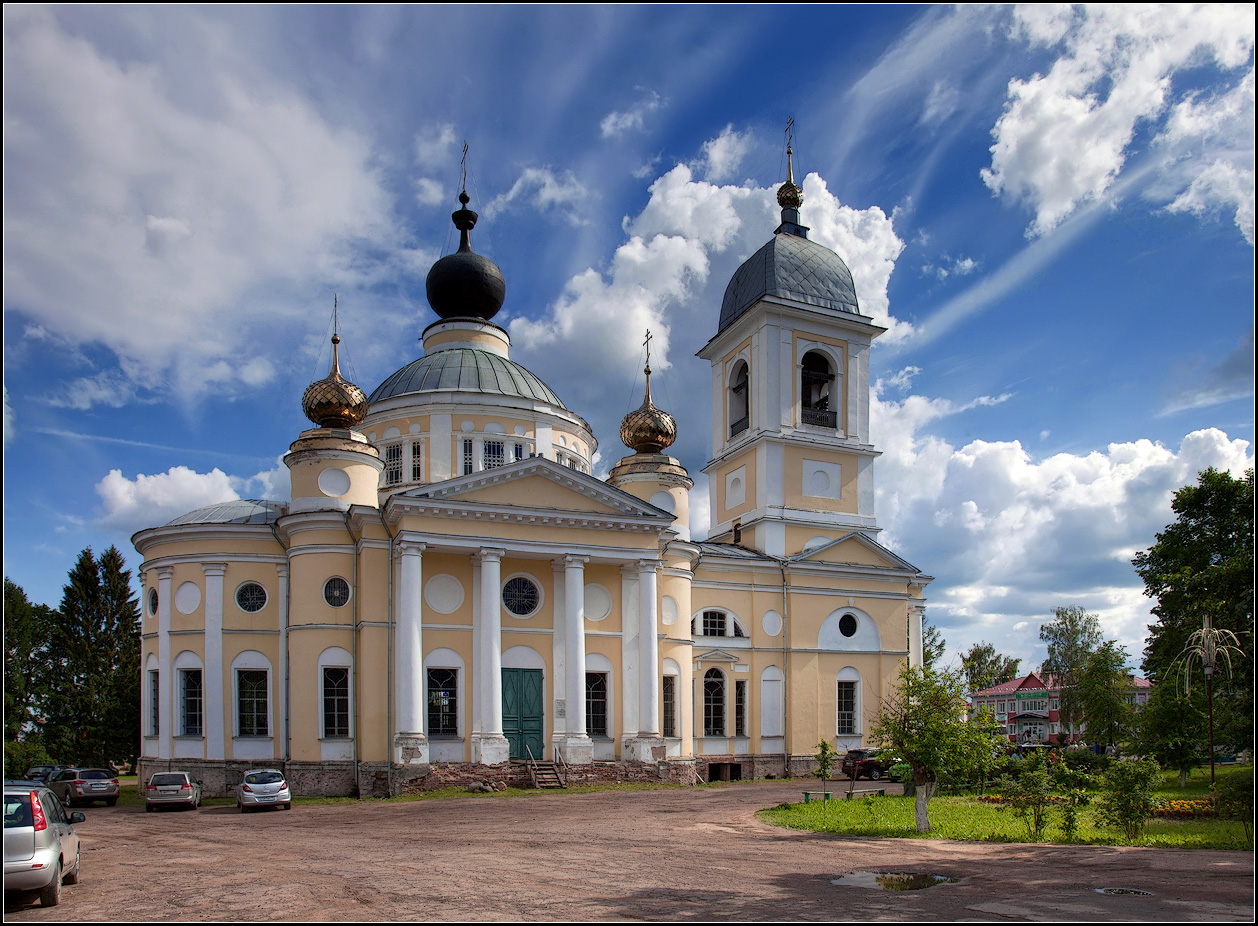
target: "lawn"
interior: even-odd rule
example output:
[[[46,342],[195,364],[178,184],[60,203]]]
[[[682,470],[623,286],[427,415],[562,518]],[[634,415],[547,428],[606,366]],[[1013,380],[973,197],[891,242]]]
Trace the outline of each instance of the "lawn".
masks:
[[[1007,807],[979,800],[975,795],[934,797],[928,807],[932,831],[928,834],[917,834],[914,822],[914,798],[899,796],[857,798],[849,801],[839,795],[827,802],[782,805],[759,812],[763,820],[783,827],[849,835],[915,838],[942,838],[992,842],[1031,842],[1027,829],[1020,817]],[[1252,849],[1241,823],[1210,818],[1174,819],[1151,818],[1144,836],[1129,844],[1120,830],[1096,825],[1091,807],[1083,809],[1075,843],[1093,845],[1131,845],[1179,848]],[[1179,789],[1177,773],[1164,774],[1157,795],[1165,801],[1200,799],[1209,793],[1209,774],[1207,770],[1191,777],[1187,789]],[[1053,809],[1043,842],[1065,843],[1061,825],[1061,810]],[[1216,778],[1254,774],[1251,766],[1217,769]]]

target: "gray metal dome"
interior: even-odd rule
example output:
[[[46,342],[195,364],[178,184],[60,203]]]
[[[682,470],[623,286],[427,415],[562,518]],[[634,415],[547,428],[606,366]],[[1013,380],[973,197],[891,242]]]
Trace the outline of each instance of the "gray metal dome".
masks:
[[[396,396],[443,391],[469,392],[517,397],[541,402],[560,408],[567,409],[554,392],[535,375],[519,364],[497,354],[473,348],[450,348],[431,352],[416,360],[391,375],[369,396],[368,403],[373,404]]]
[[[780,231],[737,269],[727,288],[723,300],[718,331],[724,330],[762,297],[770,295],[824,308],[856,314],[860,313],[852,276],[847,266],[836,253],[823,245],[789,232]]]
[[[198,524],[256,524],[261,525],[275,523],[285,512],[286,506],[282,503],[268,500],[240,499],[203,507],[177,517],[168,522],[166,526]]]

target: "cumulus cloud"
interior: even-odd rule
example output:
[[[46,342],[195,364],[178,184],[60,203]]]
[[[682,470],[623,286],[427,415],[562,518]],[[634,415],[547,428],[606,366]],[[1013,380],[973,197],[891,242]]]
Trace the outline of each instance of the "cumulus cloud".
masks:
[[[1100,615],[1104,632],[1126,646],[1138,660],[1151,605],[1129,563],[1134,551],[1145,548],[1173,517],[1170,505],[1173,491],[1195,480],[1197,472],[1211,465],[1238,475],[1254,463],[1249,444],[1212,429],[1191,432],[1174,449],[1146,440],[1118,443],[1084,455],[1063,453],[1039,460],[1018,441],[974,441],[958,448],[932,434],[933,422],[1015,397],[979,397],[962,403],[916,395],[898,399],[888,397],[888,382],[880,381],[874,385],[871,412],[875,443],[881,448],[876,496],[878,520],[885,529],[881,540],[938,579],[928,590],[932,621],[941,627],[954,652],[983,639],[1026,659],[1042,657],[1033,629],[1059,606],[1078,604]]]
[[[732,124],[728,124],[718,136],[705,142],[702,147],[700,163],[707,180],[714,182],[730,179],[734,176],[750,147],[750,138],[748,134],[735,131]]]
[[[646,117],[660,108],[664,104],[661,96],[653,90],[639,88],[644,90],[644,96],[627,110],[622,112],[614,111],[606,115],[600,122],[600,133],[603,138],[615,138],[631,130],[643,131]]]
[[[102,345],[117,357],[119,367],[107,375],[128,379],[133,390],[162,387],[190,397],[205,388],[230,393],[267,380],[259,363],[280,309],[266,291],[290,291],[311,281],[363,282],[376,272],[359,248],[396,243],[390,208],[366,138],[327,123],[311,104],[234,52],[217,27],[192,10],[182,22],[180,55],[160,60],[119,60],[91,40],[60,26],[57,10],[30,7],[4,18],[4,193],[6,313],[20,310],[52,336],[75,345]],[[59,402],[112,401],[121,393],[94,380],[73,384]],[[198,73],[196,100],[190,99],[183,81],[192,68]]]
[[[994,192],[1028,204],[1036,214],[1027,234],[1034,237],[1052,230],[1082,203],[1106,201],[1127,161],[1137,127],[1164,117],[1172,90],[1172,77],[1181,70],[1208,63],[1229,71],[1248,64],[1255,35],[1251,8],[1243,5],[1153,6],[1130,4],[1067,7],[1042,5],[1019,7],[1014,13],[1015,35],[1038,47],[1063,49],[1047,73],[1010,80],[1006,108],[993,129],[992,166],[981,171],[982,180]],[[1219,199],[1234,201],[1234,190],[1206,181],[1193,202],[1211,206]],[[1188,132],[1200,143],[1208,142],[1208,134],[1184,113],[1171,131]],[[1249,160],[1252,175],[1252,141]]]
[[[968,257],[954,259],[945,254],[939,263],[929,263],[922,266],[921,273],[927,276],[932,276],[941,281],[946,279],[950,276],[966,276],[978,269],[978,262]]]
[[[588,220],[582,216],[580,207],[590,198],[590,193],[571,171],[566,171],[561,175],[556,175],[550,168],[527,168],[507,192],[499,195],[487,204],[483,211],[488,218],[512,207],[516,202],[528,205],[540,212],[557,211],[574,226],[588,225]]]

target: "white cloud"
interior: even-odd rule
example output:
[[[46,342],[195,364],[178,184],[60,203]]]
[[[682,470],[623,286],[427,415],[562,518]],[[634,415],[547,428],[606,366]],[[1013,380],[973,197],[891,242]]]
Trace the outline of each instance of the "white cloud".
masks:
[[[1205,407],[1223,402],[1253,397],[1255,378],[1255,350],[1254,331],[1252,327],[1235,347],[1217,361],[1188,364],[1173,375],[1171,399],[1161,414],[1168,415],[1188,409]]]
[[[44,397],[44,401],[53,406],[83,410],[99,405],[118,409],[132,402],[137,394],[135,384],[119,372],[110,370],[100,372],[90,377],[80,377],[63,385]]]
[[[1175,73],[1209,61],[1222,70],[1245,66],[1253,49],[1253,8],[1245,5],[1149,6],[1130,4],[1045,8],[1035,5],[1015,9],[1015,34],[1037,47],[1065,47],[1047,74],[1009,81],[1006,109],[993,129],[992,162],[980,175],[992,191],[1029,204],[1036,214],[1027,235],[1041,235],[1055,227],[1082,203],[1107,201],[1128,157],[1134,134],[1141,123],[1159,119],[1165,113]],[[1186,115],[1178,121],[1178,131],[1190,131]],[[1200,142],[1207,138],[1199,128],[1194,134]]]
[[[944,255],[941,264],[929,263],[922,266],[921,271],[923,275],[933,276],[942,281],[951,276],[966,276],[978,269],[978,263],[971,258],[966,257],[957,259]]]
[[[878,466],[877,514],[884,531],[881,540],[938,579],[928,590],[932,621],[942,627],[951,648],[958,651],[984,638],[1027,660],[1038,643],[1033,628],[1048,619],[1056,606],[1079,604],[1100,615],[1104,630],[1139,659],[1150,605],[1130,564],[1131,551],[1146,548],[1173,517],[1170,504],[1175,489],[1194,481],[1198,472],[1210,465],[1239,474],[1254,463],[1248,443],[1209,428],[1186,435],[1175,450],[1147,440],[1113,444],[1085,455],[1062,453],[1038,460],[1017,441],[973,441],[959,448],[931,434],[931,422],[1012,397],[982,397],[963,403],[914,395],[900,400],[888,399],[886,382],[875,383],[871,412],[875,443],[884,451]]]
[[[750,147],[750,138],[748,134],[735,131],[732,124],[728,124],[717,137],[703,143],[700,163],[703,167],[707,180],[714,182],[730,179],[734,176]]]
[[[435,206],[447,201],[447,193],[439,181],[429,178],[415,178],[413,182],[416,202],[422,206]]]
[[[452,124],[448,123],[430,127],[416,134],[414,140],[415,163],[422,167],[429,168],[447,164],[455,150],[457,138]]]
[[[518,201],[523,202],[541,212],[553,210],[558,211],[574,226],[586,225],[588,221],[581,216],[581,207],[590,197],[590,193],[571,171],[566,171],[562,176],[558,176],[548,168],[527,168],[507,192],[497,196],[484,207],[485,217],[491,217],[509,208]]]
[[[657,91],[645,90],[644,97],[624,112],[613,111],[605,116],[600,123],[601,138],[610,138],[617,137],[630,130],[643,131],[646,117],[660,108],[664,103]]]
[[[9,399],[9,395],[7,391],[7,383],[3,387],[3,446],[7,448],[15,433],[15,416]]]
[[[186,398],[207,387],[228,394],[267,381],[258,362],[272,352],[274,321],[286,308],[272,294],[310,285],[310,280],[348,285],[369,280],[381,265],[360,259],[362,246],[389,253],[397,235],[367,139],[327,123],[309,102],[256,68],[208,17],[191,10],[181,20],[179,56],[121,62],[92,41],[60,27],[54,9],[30,7],[4,17],[5,312],[18,308],[54,338],[112,350],[133,390],[170,387]],[[53,396],[59,402],[86,401],[93,385],[85,380],[69,388],[77,397]],[[98,389],[96,397],[109,403],[120,390]],[[188,72],[196,72],[196,95],[186,93]],[[115,23],[123,31],[139,21],[124,18]]]
[[[163,524],[180,515],[201,507],[240,498],[231,477],[217,468],[203,474],[182,466],[175,466],[166,472],[152,475],[138,474],[133,481],[128,479],[118,469],[111,470],[95,487],[105,509],[97,524],[99,528],[121,530],[130,532]]]
[[[920,118],[919,123],[933,129],[945,122],[958,108],[961,97],[960,92],[954,87],[941,80],[936,80],[926,98]]]

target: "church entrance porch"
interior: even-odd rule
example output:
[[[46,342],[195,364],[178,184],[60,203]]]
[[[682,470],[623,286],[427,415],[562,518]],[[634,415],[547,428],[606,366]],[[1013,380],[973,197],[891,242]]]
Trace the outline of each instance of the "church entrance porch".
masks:
[[[501,670],[502,680],[502,728],[509,745],[509,755],[511,759],[544,759],[544,725],[543,714],[544,696],[543,671],[539,669],[519,669],[505,668]]]

